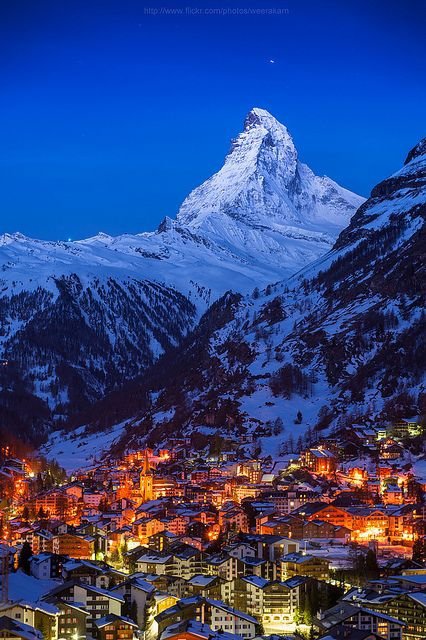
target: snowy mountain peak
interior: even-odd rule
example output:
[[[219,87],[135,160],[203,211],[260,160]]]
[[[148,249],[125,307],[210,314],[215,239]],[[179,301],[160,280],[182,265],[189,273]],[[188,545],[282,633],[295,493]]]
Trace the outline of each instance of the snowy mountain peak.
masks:
[[[174,221],[169,216],[165,216],[158,227],[158,232],[160,233],[164,233],[173,229],[174,225]]]
[[[426,155],[426,137],[425,137],[417,143],[410,151],[408,154],[404,164],[406,165],[414,159],[420,157],[424,155]]]
[[[341,229],[347,225],[352,215],[365,199],[344,189],[327,177],[318,177],[305,165],[300,162],[293,140],[286,127],[267,111],[259,108],[253,108],[245,118],[244,129],[232,142],[231,148],[221,169],[191,193],[184,201],[177,216],[179,225],[220,234],[225,225],[238,223],[252,228],[272,229],[290,237],[318,234],[331,245]]]
[[[249,130],[257,126],[261,126],[267,130],[272,131],[278,129],[283,129],[287,131],[286,127],[277,120],[271,113],[266,110],[259,108],[253,108],[247,115],[244,122],[244,130]]]
[[[0,235],[0,246],[11,244],[15,242],[17,242],[24,241],[28,239],[26,236],[19,232],[15,232],[11,234],[9,233],[5,233]]]

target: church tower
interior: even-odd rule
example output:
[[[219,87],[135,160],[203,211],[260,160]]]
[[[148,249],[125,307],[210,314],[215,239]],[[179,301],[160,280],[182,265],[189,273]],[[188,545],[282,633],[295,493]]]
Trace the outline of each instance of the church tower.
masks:
[[[148,451],[145,449],[143,465],[140,475],[140,487],[142,503],[147,502],[153,499],[153,474],[149,464]]]

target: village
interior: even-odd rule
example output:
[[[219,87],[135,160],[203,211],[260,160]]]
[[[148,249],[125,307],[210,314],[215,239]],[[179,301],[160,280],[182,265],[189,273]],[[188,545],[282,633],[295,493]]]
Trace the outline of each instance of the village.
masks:
[[[426,636],[426,460],[423,448],[424,429],[419,418],[406,418],[382,427],[358,424],[325,438],[317,437],[296,452],[284,453],[278,458],[249,456],[250,435],[229,440],[215,437],[196,449],[192,437],[171,437],[160,450],[145,448],[105,459],[68,477],[55,461],[17,457],[10,448],[0,450],[0,637],[10,640],[77,640],[81,638],[104,640],[237,640],[290,638],[340,640],[417,640]]]

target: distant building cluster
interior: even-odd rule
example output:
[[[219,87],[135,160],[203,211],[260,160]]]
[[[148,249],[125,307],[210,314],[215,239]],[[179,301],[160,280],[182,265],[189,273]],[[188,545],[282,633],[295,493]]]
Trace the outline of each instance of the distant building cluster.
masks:
[[[246,435],[214,452],[196,450],[190,438],[171,438],[160,448],[129,452],[67,478],[54,465],[32,458],[21,460],[5,447],[0,451],[0,638],[30,640],[136,640],[276,640],[290,638],[313,640],[419,640],[426,637],[426,519],[425,515],[426,459],[423,451],[412,453],[409,441],[422,438],[423,426],[414,418],[397,421],[389,427],[354,425],[313,441],[297,453],[254,459],[242,454],[240,446]]]

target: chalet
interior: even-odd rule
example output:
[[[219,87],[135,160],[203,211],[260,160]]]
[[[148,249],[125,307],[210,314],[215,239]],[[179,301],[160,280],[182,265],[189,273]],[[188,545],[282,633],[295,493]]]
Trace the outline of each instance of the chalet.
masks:
[[[45,553],[41,553],[37,555],[33,555],[30,559],[30,571],[31,575],[38,579],[45,579],[58,578],[62,576],[63,565],[70,559],[66,556],[47,552]]]
[[[83,608],[79,603],[63,601],[54,597],[48,601],[51,605],[55,606],[59,612],[57,625],[58,631],[58,636],[63,638],[82,637],[86,636],[86,626],[90,613]]]
[[[275,580],[271,581],[254,575],[248,575],[233,581],[230,585],[223,585],[223,594],[222,598],[234,607],[248,613],[261,621],[266,631],[269,626],[272,630],[278,626],[290,623],[299,604],[299,587]]]
[[[156,533],[148,537],[148,547],[153,550],[161,552],[169,549],[170,545],[178,539],[177,535],[168,530],[164,530]]]
[[[357,629],[378,635],[386,640],[402,640],[402,633],[405,623],[384,613],[349,603],[341,601],[331,608],[318,615],[313,621],[314,629],[323,634],[331,631],[337,626],[343,626],[350,629]]]
[[[207,602],[210,606],[210,625],[213,630],[218,631],[235,634],[244,640],[255,636],[257,630],[259,625],[258,621],[253,617],[248,614],[233,608],[220,601],[207,599]]]
[[[42,640],[43,637],[40,631],[31,626],[13,619],[3,614],[0,618],[0,638],[7,640]]]
[[[219,525],[223,528],[236,531],[248,532],[249,530],[248,518],[244,510],[238,506],[231,506],[227,502],[219,513]]]
[[[390,616],[396,617],[400,620],[403,620],[406,624],[403,631],[403,636],[404,640],[424,640],[425,636],[426,622],[426,590],[414,591],[397,595],[393,598],[388,600],[380,609]]]
[[[382,497],[384,504],[399,505],[403,504],[404,500],[404,495],[402,490],[400,486],[396,483],[388,483],[384,489],[382,493]]]
[[[252,575],[260,577],[267,579],[276,577],[276,568],[275,564],[266,559],[252,556],[248,556],[246,559],[244,556],[241,560],[243,567],[244,575]]]
[[[216,575],[228,581],[233,579],[244,573],[244,566],[241,559],[222,552],[211,556],[207,557],[205,561],[205,572],[209,575]]]
[[[40,530],[34,531],[32,535],[32,539],[31,544],[32,550],[35,555],[44,553],[48,552],[52,552],[53,544],[53,532],[41,529]]]
[[[99,562],[93,562],[85,560],[77,560],[71,559],[63,564],[62,575],[65,581],[75,580],[107,590],[115,579],[114,573],[109,565]]]
[[[126,579],[115,587],[111,589],[111,593],[118,593],[124,600],[127,611],[129,611],[134,602],[136,607],[137,622],[140,628],[144,628],[145,624],[145,611],[148,607],[148,604],[153,597],[154,596],[155,588],[152,584],[142,578],[143,577],[134,576]]]
[[[285,554],[299,551],[299,542],[296,540],[278,535],[268,535],[246,534],[245,539],[256,551],[256,556],[266,559],[272,562],[278,559]]]
[[[324,635],[320,636],[319,640],[382,640],[382,638],[376,634],[368,630],[364,630],[353,628],[348,627],[344,625],[337,625],[334,627]]]
[[[152,634],[160,637],[162,633],[169,625],[173,625],[179,622],[195,619],[206,623],[206,599],[199,596],[192,596],[194,597],[185,598],[180,600],[157,615],[155,617]]]
[[[380,458],[387,461],[394,461],[398,459],[402,456],[404,452],[404,448],[400,445],[393,439],[387,439],[380,442]]]
[[[307,576],[321,580],[327,580],[329,576],[329,568],[330,562],[326,559],[298,552],[285,555],[281,559],[280,567],[281,571],[281,576],[283,580],[300,575]]]
[[[245,542],[235,542],[228,545],[223,546],[223,551],[233,557],[237,558],[242,559],[243,557],[256,556],[256,552],[254,548],[249,543]]]
[[[327,449],[323,448],[311,448],[301,452],[301,464],[315,473],[327,475],[334,473],[337,467],[337,460],[336,455]]]
[[[327,580],[329,576],[330,561],[322,558],[298,552],[299,553],[290,553],[282,557],[280,565],[281,575],[281,580],[286,580],[294,576],[306,576],[320,580]]]
[[[157,533],[165,530],[166,526],[165,522],[162,522],[159,518],[155,518],[148,516],[139,518],[133,522],[132,527],[133,535],[137,537],[142,545],[147,544],[151,536]]]
[[[83,558],[90,559],[94,553],[95,543],[95,538],[88,536],[84,537],[68,533],[53,536],[52,545],[52,552],[59,555],[66,555],[76,559]]]
[[[187,579],[191,578],[192,576],[202,572],[204,567],[204,554],[198,549],[192,546],[186,544],[176,543],[171,547],[172,559],[171,564],[167,566],[166,571],[168,574]]]
[[[43,597],[43,600],[48,601],[54,596],[66,603],[79,603],[89,614],[86,620],[86,630],[88,634],[92,635],[95,630],[95,621],[101,616],[112,613],[117,615],[121,615],[121,608],[124,603],[124,599],[116,592],[107,591],[91,585],[87,585],[76,581],[69,581],[55,588]]]
[[[352,525],[353,537],[364,537],[375,538],[387,536],[389,532],[389,514],[384,507],[352,506],[345,509],[352,518]]]
[[[418,417],[413,417],[409,418],[402,418],[395,422],[392,427],[392,434],[395,438],[402,439],[409,437],[414,437],[418,436],[422,434],[422,428],[419,422]]]
[[[304,540],[317,539],[337,539],[348,540],[350,536],[350,530],[343,526],[336,526],[323,520],[312,520],[310,521],[303,522],[301,534],[300,538]]]
[[[3,603],[0,608],[1,615],[5,616],[17,622],[36,628],[44,628],[46,633],[54,637],[58,635],[58,623],[59,609],[45,603],[34,603],[20,600],[15,602]]]
[[[294,511],[292,515],[296,515],[309,521],[314,520],[320,520],[331,523],[336,526],[342,526],[349,530],[353,530],[353,517],[346,507],[339,507],[331,503],[317,502],[315,503],[309,503]]]
[[[94,638],[98,640],[132,640],[137,637],[138,625],[130,619],[116,614],[109,614],[94,621]]]
[[[173,555],[170,553],[147,551],[139,557],[136,562],[136,571],[144,573],[153,573],[158,575],[165,574],[169,567],[173,566]]]
[[[67,494],[66,492],[61,489],[51,489],[51,490],[38,494],[35,498],[28,502],[28,508],[37,514],[41,510],[52,518],[53,517],[57,517],[64,520],[65,516],[71,520],[75,517],[77,510],[77,505],[78,501],[76,496]]]
[[[190,517],[183,515],[178,515],[162,520],[163,525],[163,530],[166,530],[175,535],[176,537],[184,535],[187,531],[189,523],[193,518],[192,513]]]
[[[186,588],[188,596],[197,595],[217,599],[221,599],[222,585],[224,584],[228,584],[225,580],[217,575],[206,575],[200,574],[194,576],[190,579],[187,582]]]
[[[296,487],[298,488],[273,492],[271,493],[266,493],[265,496],[272,504],[276,512],[280,515],[286,515],[309,502],[314,502],[318,500],[318,493],[314,491],[309,487]]]
[[[423,640],[426,636],[426,577],[419,573],[412,576],[414,580],[408,581],[409,576],[393,576],[389,579],[382,580],[379,589],[352,589],[341,599],[404,621],[406,623],[403,632],[403,640]],[[379,582],[375,580],[375,586]]]
[[[187,581],[177,577],[163,574],[164,575],[151,575],[145,576],[146,580],[155,587],[156,591],[164,592],[178,600],[187,596]]]

